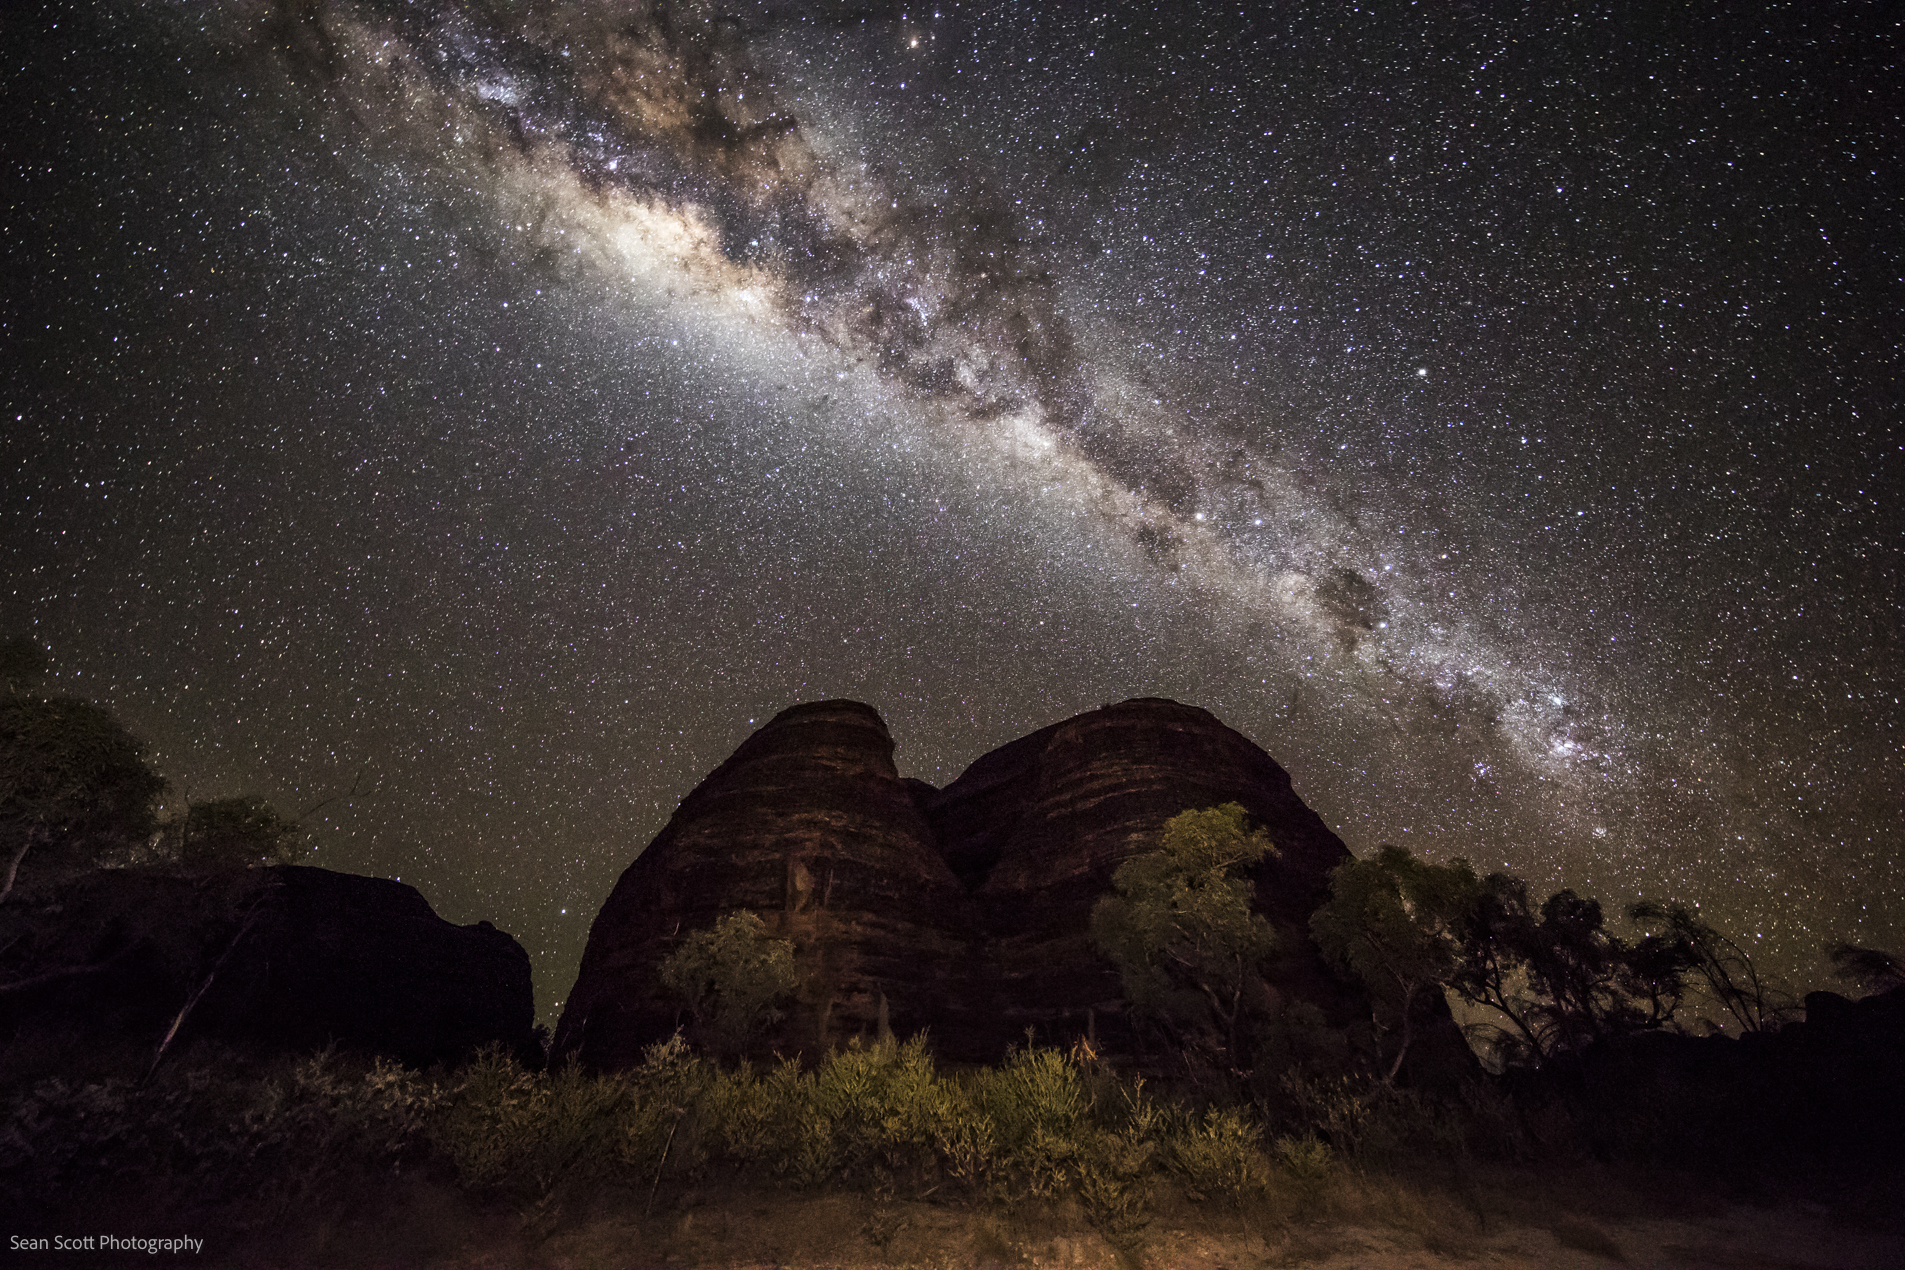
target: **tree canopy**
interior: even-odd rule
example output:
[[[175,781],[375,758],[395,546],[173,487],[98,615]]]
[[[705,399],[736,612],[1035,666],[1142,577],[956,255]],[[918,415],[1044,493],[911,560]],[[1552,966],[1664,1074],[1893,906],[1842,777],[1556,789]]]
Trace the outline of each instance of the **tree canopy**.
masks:
[[[739,1055],[760,1029],[782,1017],[775,1004],[792,993],[799,983],[791,942],[771,938],[762,919],[753,912],[741,911],[726,915],[709,928],[692,932],[660,967],[661,984],[682,1001],[693,1019],[698,1040],[720,1056]]]
[[[1113,891],[1099,900],[1091,916],[1094,941],[1120,970],[1127,1000],[1172,1034],[1187,1054],[1199,1054],[1225,1071],[1247,1070],[1252,1060],[1248,1015],[1261,981],[1262,963],[1277,948],[1275,935],[1264,918],[1252,910],[1252,868],[1277,850],[1262,828],[1253,828],[1242,805],[1232,803],[1204,810],[1185,811],[1166,822],[1157,848],[1123,862],[1113,876]]]
[[[1404,849],[1385,845],[1373,859],[1347,861],[1332,874],[1332,896],[1312,918],[1312,930],[1323,953],[1369,991],[1377,1028],[1398,1038],[1387,1072],[1392,1080],[1411,1044],[1415,1012],[1434,995],[1449,992],[1495,1020],[1471,1029],[1503,1063],[1541,1063],[1610,1038],[1674,1026],[1689,997],[1704,996],[1747,1032],[1776,1027],[1786,1006],[1782,994],[1762,977],[1742,948],[1683,906],[1652,902],[1633,905],[1628,914],[1643,933],[1629,941],[1609,932],[1600,902],[1563,888],[1536,906],[1524,880],[1502,872],[1478,878],[1464,859],[1441,866],[1418,860]]]
[[[155,825],[153,803],[168,784],[145,765],[141,745],[107,710],[80,700],[11,694],[0,698],[0,842],[4,842],[9,860],[0,900],[12,891],[21,863],[32,849],[60,846],[94,858],[103,850],[135,844],[150,836]]]
[[[1828,945],[1827,955],[1834,968],[1835,975],[1841,979],[1858,983],[1867,992],[1878,993],[1905,987],[1905,959],[1886,950],[1861,947],[1844,942]]]
[[[297,859],[302,831],[300,822],[284,817],[268,802],[256,798],[236,797],[190,804],[183,821],[173,826],[179,861],[189,866],[211,866],[289,864]]]
[[[1417,859],[1404,849],[1384,845],[1373,860],[1348,860],[1332,874],[1332,897],[1312,916],[1311,929],[1326,957],[1357,980],[1369,991],[1378,1028],[1399,1038],[1383,1079],[1393,1081],[1412,1046],[1417,1013],[1458,973],[1470,916],[1482,887],[1469,864],[1461,859],[1440,867]]]

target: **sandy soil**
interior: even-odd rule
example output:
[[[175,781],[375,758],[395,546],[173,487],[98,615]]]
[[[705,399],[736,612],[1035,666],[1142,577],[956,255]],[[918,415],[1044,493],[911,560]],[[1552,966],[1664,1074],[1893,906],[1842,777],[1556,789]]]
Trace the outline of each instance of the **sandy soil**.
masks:
[[[1861,1228],[1813,1208],[1724,1208],[1696,1218],[1614,1220],[1569,1214],[1504,1221],[1474,1214],[1462,1221],[1427,1209],[1381,1224],[1318,1220],[1256,1225],[1249,1214],[1207,1214],[1193,1224],[1161,1218],[1148,1231],[1136,1264],[1154,1270],[1253,1270],[1272,1267],[1317,1270],[1440,1270],[1457,1267],[1545,1270],[1602,1270],[1610,1266],[1688,1270],[1900,1270],[1905,1267],[1905,1234]],[[533,1252],[496,1250],[454,1263],[475,1270],[509,1270],[526,1265],[557,1270],[648,1270],[663,1267],[718,1267],[722,1270],[893,1270],[903,1267],[1003,1270],[1131,1270],[1132,1264],[1065,1210],[1003,1219],[957,1208],[834,1197],[818,1199],[773,1199],[695,1210],[648,1222],[597,1220],[553,1237]]]

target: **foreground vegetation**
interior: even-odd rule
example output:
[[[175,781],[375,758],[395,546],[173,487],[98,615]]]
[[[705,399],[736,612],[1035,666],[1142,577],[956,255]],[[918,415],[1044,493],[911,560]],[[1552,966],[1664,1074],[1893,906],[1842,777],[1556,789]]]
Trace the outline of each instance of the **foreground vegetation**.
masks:
[[[723,1067],[697,1056],[677,1037],[650,1049],[640,1067],[623,1073],[533,1072],[491,1049],[460,1069],[423,1072],[327,1053],[292,1062],[204,1050],[149,1081],[42,1082],[9,1095],[0,1124],[0,1188],[23,1229],[106,1216],[187,1223],[227,1247],[307,1241],[348,1215],[432,1188],[501,1224],[528,1248],[607,1211],[638,1221],[673,1216],[723,1195],[854,1196],[864,1240],[879,1250],[903,1224],[894,1215],[922,1202],[1008,1224],[1025,1219],[1057,1231],[1069,1220],[1136,1265],[1159,1215],[1274,1235],[1332,1216],[1403,1225],[1428,1247],[1484,1227],[1505,1192],[1501,1172],[1551,1176],[1571,1168],[1648,1167],[1645,1124],[1625,1143],[1587,1132],[1565,1099],[1517,1102],[1488,1080],[1438,1100],[1375,1082],[1288,1080],[1290,1115],[1272,1125],[1250,1107],[1200,1104],[1110,1071],[1086,1049],[1020,1048],[999,1068],[947,1072],[936,1065],[923,1038],[847,1048],[807,1071],[798,1064]],[[1849,1193],[1881,1211],[1896,1207],[1897,1187],[1884,1175],[1816,1176],[1807,1183],[1843,1202]],[[1766,1177],[1705,1178],[1694,1189],[1760,1194]],[[469,1233],[466,1221],[439,1232],[446,1251]]]

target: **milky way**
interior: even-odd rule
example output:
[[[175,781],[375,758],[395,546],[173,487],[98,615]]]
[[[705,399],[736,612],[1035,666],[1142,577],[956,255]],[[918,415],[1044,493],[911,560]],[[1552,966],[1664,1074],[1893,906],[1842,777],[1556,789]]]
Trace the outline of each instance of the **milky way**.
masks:
[[[9,153],[4,624],[52,647],[60,688],[107,702],[149,740],[179,799],[255,791],[295,810],[358,783],[312,819],[319,863],[405,877],[457,920],[491,917],[531,948],[545,1013],[567,988],[595,905],[688,788],[770,713],[803,698],[855,696],[886,714],[904,772],[944,784],[983,750],[1103,701],[1157,694],[1203,705],[1269,749],[1355,850],[1390,840],[1603,896],[1691,899],[1804,979],[1826,938],[1901,942],[1897,495],[1900,283],[1897,34],[1857,7],[1814,6],[1756,24],[1587,10],[1563,20],[1436,5],[1431,12],[1096,10],[1037,20],[1012,7],[294,4],[55,9],[6,19]]]

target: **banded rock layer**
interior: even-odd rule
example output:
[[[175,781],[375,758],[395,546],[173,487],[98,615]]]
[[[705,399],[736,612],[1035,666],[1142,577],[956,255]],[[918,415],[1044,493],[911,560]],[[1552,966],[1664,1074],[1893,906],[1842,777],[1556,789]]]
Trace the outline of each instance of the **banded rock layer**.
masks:
[[[1095,1031],[1114,1053],[1131,1046],[1118,975],[1090,944],[1089,913],[1122,861],[1154,846],[1164,821],[1185,810],[1238,801],[1265,826],[1280,852],[1255,875],[1257,905],[1281,932],[1284,951],[1273,971],[1277,994],[1315,1007],[1305,1016],[1338,1033],[1367,1018],[1368,1005],[1323,966],[1306,926],[1347,848],[1293,792],[1289,777],[1264,751],[1204,710],[1161,699],[1136,699],[1068,719],[986,754],[943,791],[899,776],[891,760],[893,742],[877,712],[857,702],[831,701],[795,706],[773,718],[687,797],[663,831],[626,870],[594,923],[580,972],[555,1037],[553,1056],[611,1069],[634,1064],[646,1046],[671,1034],[681,1015],[659,984],[659,967],[684,936],[739,908],[759,913],[775,936],[792,940],[803,976],[801,996],[762,1047],[811,1055],[880,1027],[882,1004],[896,1034],[928,1027],[942,1056],[972,1061],[993,1061],[1030,1026],[1047,1042]]]
[[[972,902],[941,856],[916,795],[932,787],[900,779],[892,761],[893,741],[877,711],[854,701],[827,701],[792,706],[757,731],[684,800],[666,827],[627,869],[594,922],[580,971],[554,1037],[553,1057],[575,1055],[590,1066],[612,1070],[639,1062],[642,1049],[674,1031],[679,1011],[659,983],[659,966],[686,933],[711,926],[728,911],[749,910],[763,917],[772,935],[792,941],[802,982],[799,998],[767,1041],[785,1052],[819,1052],[840,1039],[877,1028],[882,1004],[895,1031],[960,1031],[966,995],[959,978],[969,955]]]
[[[1328,893],[1328,873],[1350,855],[1344,844],[1294,792],[1289,776],[1265,751],[1202,709],[1158,698],[1139,698],[1076,716],[986,754],[928,804],[928,817],[948,862],[975,897],[982,926],[969,986],[983,1031],[977,1048],[993,1054],[1034,1026],[1041,1037],[1058,1038],[1104,1029],[1101,1043],[1122,1051],[1130,1044],[1118,974],[1091,946],[1089,915],[1124,860],[1155,847],[1164,822],[1184,811],[1237,802],[1268,831],[1279,853],[1256,870],[1256,905],[1278,930],[1285,951],[1273,971],[1280,989],[1312,1003],[1338,1029],[1367,1015],[1367,1007],[1325,968],[1307,931],[1309,916]]]

